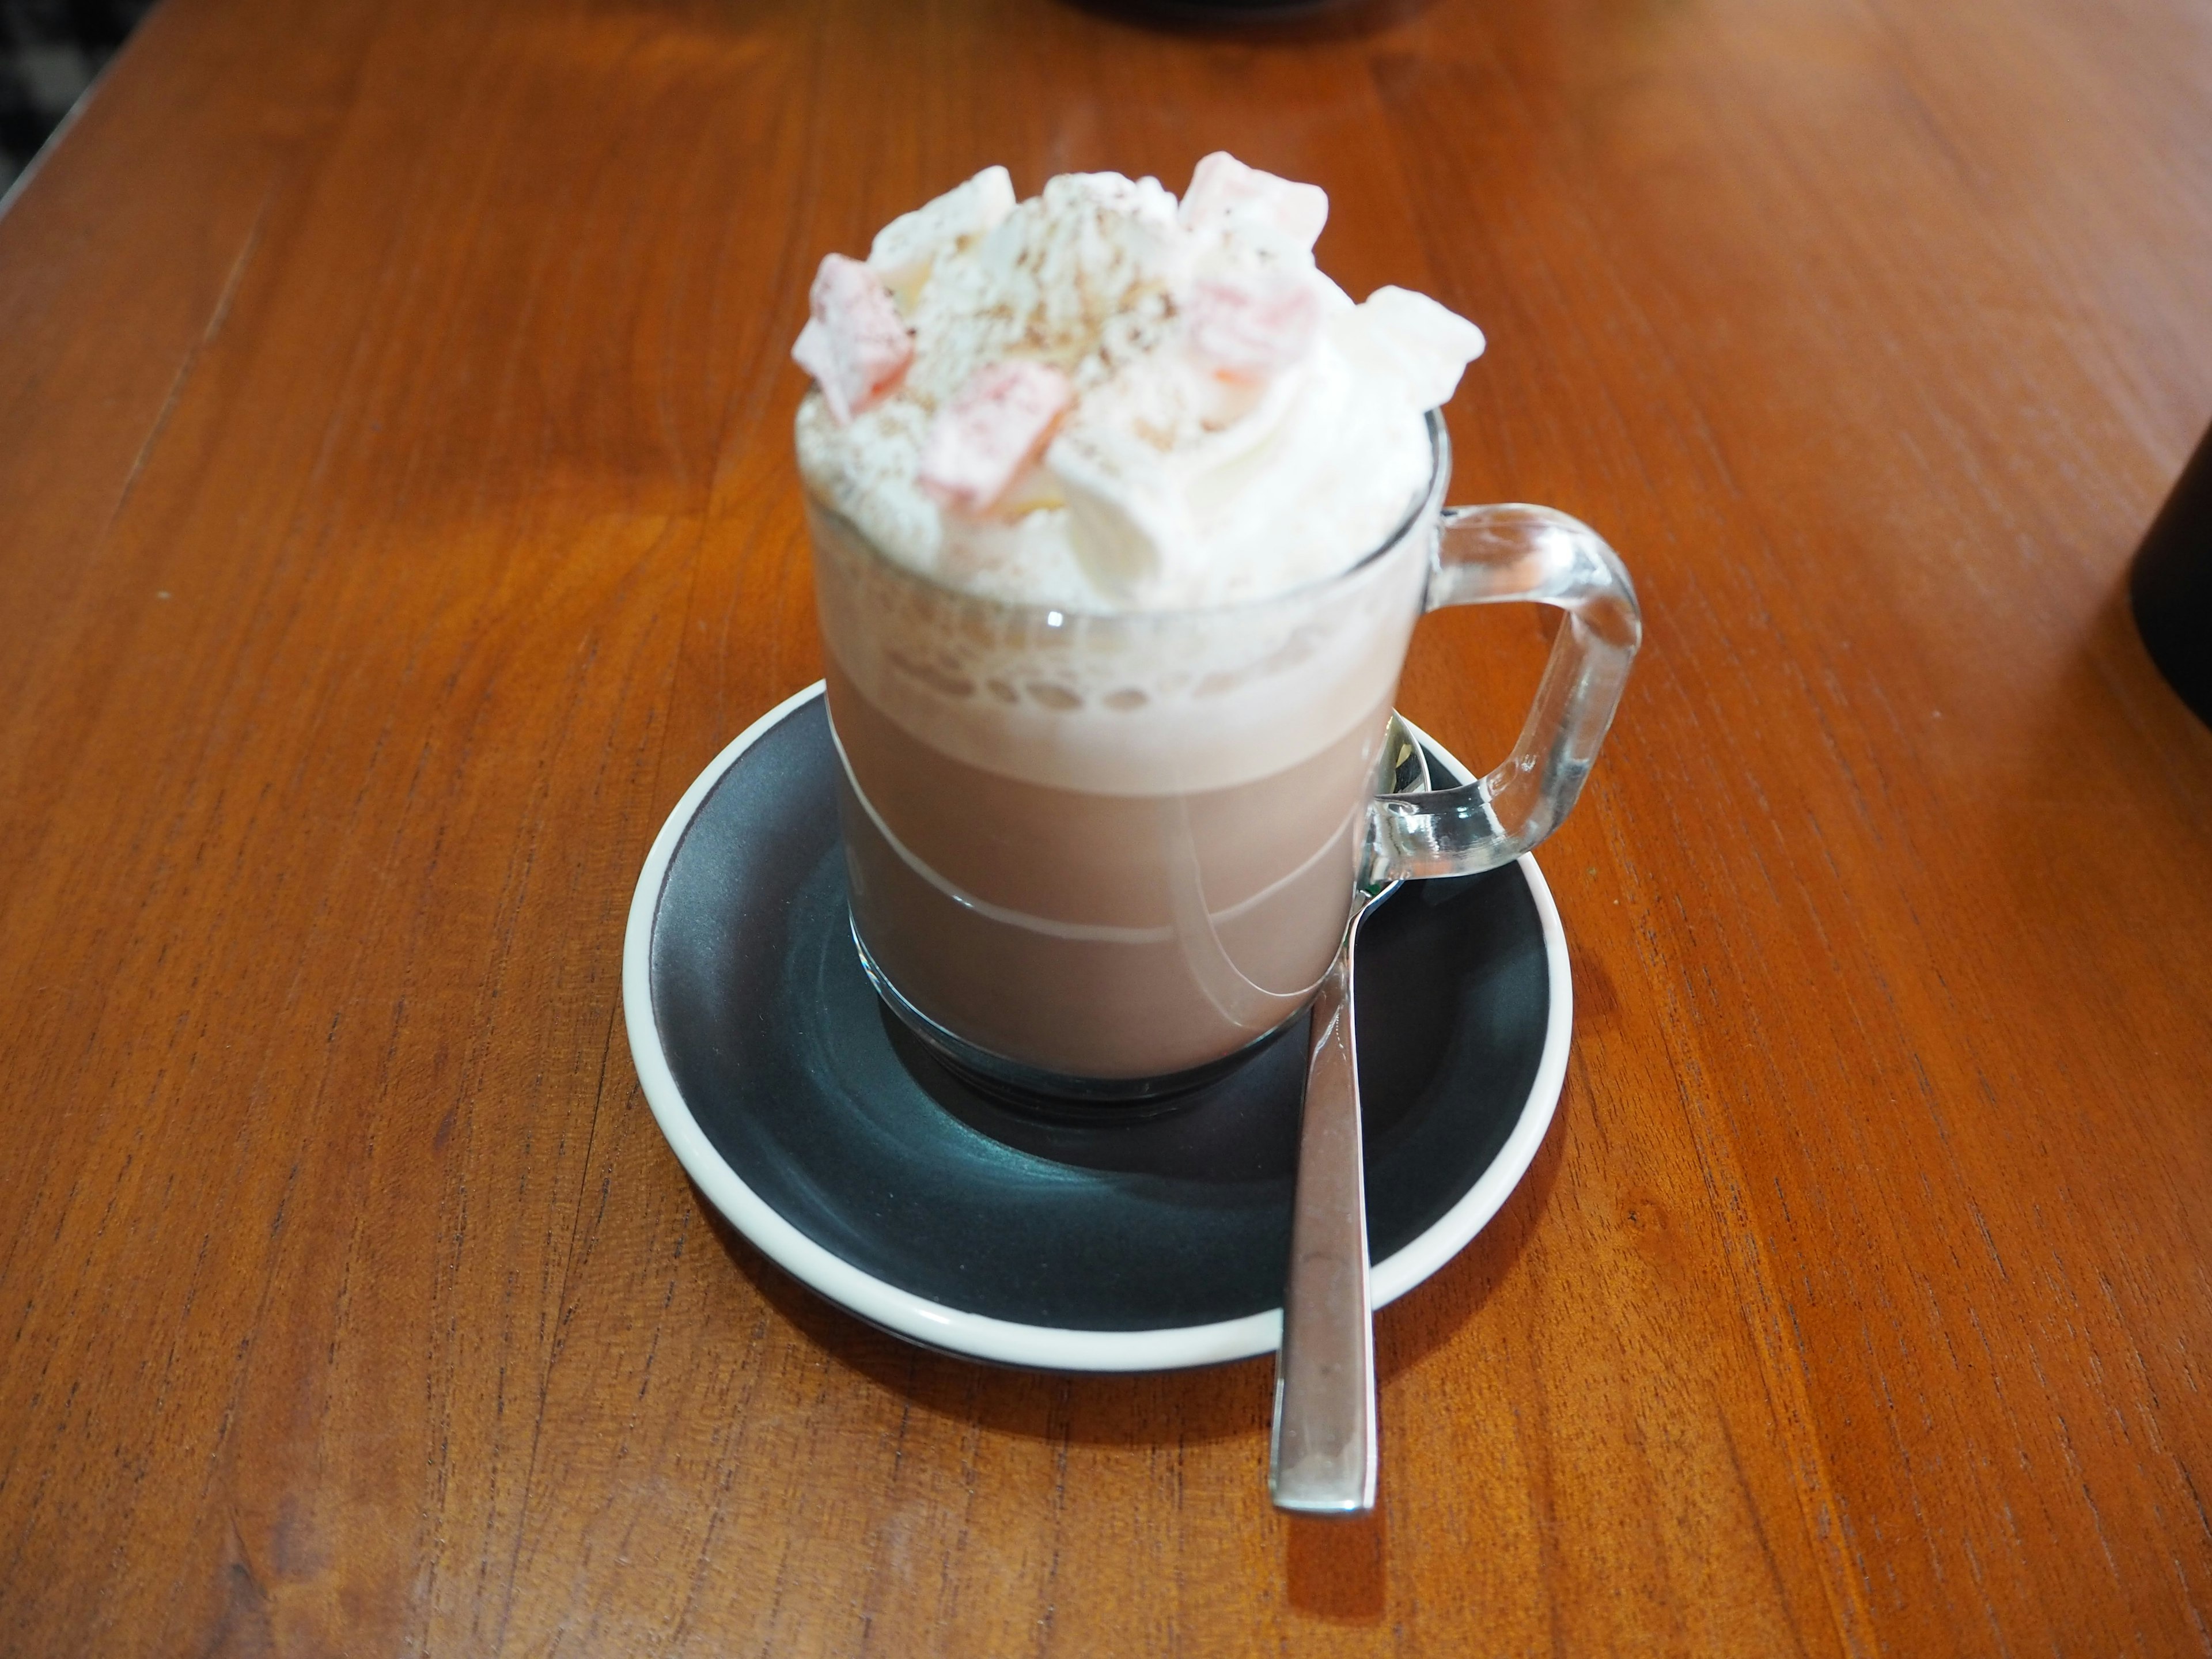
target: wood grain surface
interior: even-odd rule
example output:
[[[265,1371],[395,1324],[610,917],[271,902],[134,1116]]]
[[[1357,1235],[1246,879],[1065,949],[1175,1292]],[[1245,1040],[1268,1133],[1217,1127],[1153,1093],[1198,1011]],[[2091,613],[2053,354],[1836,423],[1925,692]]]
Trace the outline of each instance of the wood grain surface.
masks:
[[[2124,562],[2212,407],[2212,12],[2196,0],[1411,0],[1260,29],[1146,23],[1050,0],[166,0],[0,217],[0,1652],[12,1654],[2174,1654],[2212,1651],[2212,738],[2155,677],[2126,616]],[[815,1300],[703,1210],[643,1106],[618,1014],[621,924],[650,836],[690,780],[735,732],[820,669],[787,428],[803,383],[787,359],[815,261],[982,165],[1153,172],[1175,188],[1216,147],[1330,190],[1322,261],[1354,294],[1395,281],[1479,319],[1492,340],[1451,409],[1460,498],[1547,501],[1607,532],[1640,582],[1649,644],[1582,807],[1541,854],[1575,949],[1577,1042],[1557,1124],[1523,1188],[1460,1260],[1382,1316],[1383,1507],[1365,1524],[1287,1522],[1264,1498],[1269,1364],[1112,1380],[1000,1372],[908,1348]],[[1425,623],[1401,703],[1471,759],[1503,752],[1542,657],[1540,618],[1528,610]]]

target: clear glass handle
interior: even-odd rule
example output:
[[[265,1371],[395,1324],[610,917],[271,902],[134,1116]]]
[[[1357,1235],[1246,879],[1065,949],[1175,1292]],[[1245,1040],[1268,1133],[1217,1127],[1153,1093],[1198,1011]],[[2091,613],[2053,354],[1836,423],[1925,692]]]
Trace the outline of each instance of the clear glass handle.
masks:
[[[1453,790],[1378,797],[1370,808],[1369,882],[1477,873],[1504,865],[1542,841],[1571,810],[1615,712],[1643,630],[1633,585],[1616,554],[1594,531],[1570,516],[1543,507],[1509,504],[1446,509],[1441,516],[1425,607],[1524,601],[1553,605],[1566,613],[1514,752],[1486,776]]]

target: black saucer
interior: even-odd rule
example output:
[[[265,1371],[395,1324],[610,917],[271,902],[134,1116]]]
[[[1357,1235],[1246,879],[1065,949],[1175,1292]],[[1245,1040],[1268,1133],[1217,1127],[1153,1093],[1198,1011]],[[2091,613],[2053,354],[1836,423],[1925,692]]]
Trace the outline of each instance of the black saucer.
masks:
[[[772,1257],[850,1310],[921,1342],[1004,1362],[1078,1369],[1152,1369],[1264,1352],[1277,1343],[1306,1036],[1302,1020],[1231,1074],[1163,1108],[1097,1109],[1053,1116],[1016,1109],[950,1073],[883,1007],[863,973],[848,929],[826,708],[816,687],[773,712],[716,760],[671,816],[641,877],[625,956],[625,1007],[641,1080],[665,1133],[708,1198]],[[1370,918],[1361,934],[1358,1011],[1376,1301],[1401,1293],[1450,1258],[1501,1203],[1541,1140],[1564,1069],[1568,1019],[1564,940],[1540,876],[1528,860],[1486,876],[1408,885]]]

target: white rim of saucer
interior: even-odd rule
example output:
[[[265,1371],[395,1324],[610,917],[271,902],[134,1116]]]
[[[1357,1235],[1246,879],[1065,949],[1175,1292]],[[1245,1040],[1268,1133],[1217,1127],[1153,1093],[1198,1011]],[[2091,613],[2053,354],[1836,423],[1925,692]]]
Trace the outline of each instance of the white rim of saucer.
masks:
[[[1243,1359],[1276,1351],[1281,1341],[1281,1309],[1203,1325],[1132,1331],[1078,1330],[1016,1322],[968,1312],[901,1290],[861,1271],[805,1235],[757,1194],[719,1153],[690,1111],[668,1065],[653,1017],[649,977],[650,941],[661,890],[677,845],[704,799],[734,762],[763,735],[825,690],[819,680],[764,714],[720,752],[685,791],[653,841],[635,892],[626,928],[622,977],[625,1021],[635,1068],[655,1120],[682,1166],[718,1211],[770,1259],[816,1291],[863,1319],[928,1346],[1006,1365],[1068,1371],[1129,1372],[1170,1370]],[[1548,966],[1549,1009],[1542,1052],[1528,1099],[1503,1147],[1462,1198],[1425,1231],[1371,1268],[1372,1300],[1379,1309],[1425,1281],[1462,1250],[1497,1212],[1526,1173],[1552,1121],[1562,1087],[1571,1035],[1572,988],[1565,938],[1556,905],[1532,854],[1517,859],[1538,912]],[[1462,783],[1472,775],[1410,720],[1406,724]]]

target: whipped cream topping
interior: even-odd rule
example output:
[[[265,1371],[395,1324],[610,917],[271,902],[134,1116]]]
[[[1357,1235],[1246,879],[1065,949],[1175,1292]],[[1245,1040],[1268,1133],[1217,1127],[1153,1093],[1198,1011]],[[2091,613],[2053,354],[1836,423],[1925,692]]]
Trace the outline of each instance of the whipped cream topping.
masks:
[[[830,256],[798,357],[818,381],[797,417],[798,459],[810,487],[890,556],[950,586],[1002,599],[1092,612],[1187,609],[1255,599],[1304,585],[1353,565],[1396,530],[1429,484],[1432,458],[1423,416],[1448,399],[1484,340],[1477,327],[1419,293],[1384,287],[1358,305],[1316,267],[1310,250],[1328,213],[1326,194],[1215,155],[1201,161],[1181,203],[1154,179],[1103,173],[1061,175],[1018,204],[1006,169],[995,167],[885,228],[862,263]],[[893,309],[909,337],[904,354],[884,331]]]

